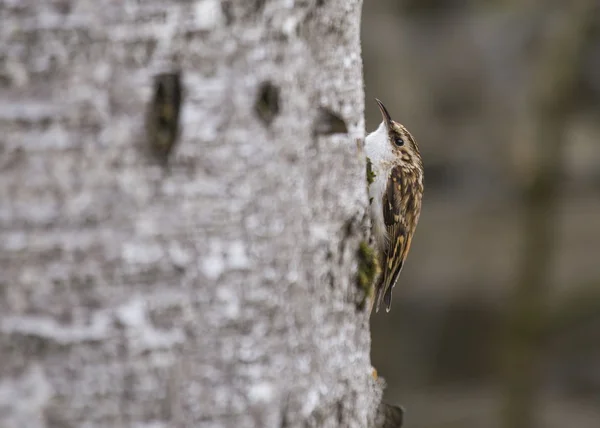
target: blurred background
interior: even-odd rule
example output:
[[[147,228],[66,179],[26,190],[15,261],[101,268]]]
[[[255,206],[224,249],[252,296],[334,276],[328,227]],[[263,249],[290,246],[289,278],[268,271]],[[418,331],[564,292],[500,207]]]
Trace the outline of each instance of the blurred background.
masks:
[[[425,165],[425,191],[422,214],[409,257],[395,291],[392,312],[372,316],[372,363],[388,384],[385,400],[406,407],[405,426],[412,428],[463,427],[527,428],[532,427],[600,427],[600,2],[596,0],[557,1],[381,0],[364,2],[362,30],[367,131],[372,131],[382,120],[373,98],[380,98],[396,120],[406,125],[419,142]]]

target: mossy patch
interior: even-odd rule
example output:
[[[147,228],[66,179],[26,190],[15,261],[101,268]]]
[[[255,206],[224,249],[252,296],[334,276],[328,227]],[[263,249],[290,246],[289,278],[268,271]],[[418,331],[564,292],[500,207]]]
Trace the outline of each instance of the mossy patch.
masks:
[[[374,283],[375,279],[380,272],[380,268],[376,253],[365,241],[361,241],[357,253],[358,261],[357,286],[364,291],[364,296],[361,302],[357,305],[359,310],[363,310],[368,300],[373,298],[374,292]]]
[[[366,177],[368,185],[372,184],[374,182],[376,175],[373,171],[372,168],[372,164],[369,158],[367,156],[366,161]]]

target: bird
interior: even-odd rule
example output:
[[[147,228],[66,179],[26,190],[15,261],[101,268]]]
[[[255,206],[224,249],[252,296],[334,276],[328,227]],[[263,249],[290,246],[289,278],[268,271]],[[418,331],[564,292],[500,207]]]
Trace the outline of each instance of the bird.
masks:
[[[392,293],[409,252],[416,227],[420,216],[424,186],[424,168],[418,145],[406,127],[392,119],[387,109],[379,99],[375,99],[381,112],[383,119],[379,127],[365,138],[364,150],[366,155],[368,191],[371,221],[371,228],[381,273],[375,281],[375,294],[369,309],[369,315],[375,303],[376,313],[384,302],[387,312],[391,310]]]

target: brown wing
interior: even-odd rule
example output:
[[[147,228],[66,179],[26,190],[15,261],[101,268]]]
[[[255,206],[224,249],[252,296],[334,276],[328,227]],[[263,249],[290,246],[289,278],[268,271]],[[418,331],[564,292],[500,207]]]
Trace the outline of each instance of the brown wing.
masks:
[[[378,311],[382,301],[384,300],[388,313],[391,307],[392,290],[397,281],[410,247],[415,226],[418,219],[420,207],[420,194],[415,187],[415,183],[410,181],[407,177],[403,177],[401,166],[393,167],[383,198],[383,213],[388,239],[382,257],[382,274],[377,284],[376,311]]]

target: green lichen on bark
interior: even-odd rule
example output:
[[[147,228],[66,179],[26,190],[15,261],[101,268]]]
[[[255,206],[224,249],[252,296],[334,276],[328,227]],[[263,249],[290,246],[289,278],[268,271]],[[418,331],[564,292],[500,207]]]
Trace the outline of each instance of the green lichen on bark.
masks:
[[[376,176],[372,169],[372,165],[370,160],[367,156],[366,161],[366,176],[368,185],[372,184],[373,183]]]
[[[358,260],[357,285],[364,293],[362,300],[357,305],[358,309],[362,310],[365,306],[367,301],[373,298],[374,292],[374,281],[380,271],[379,263],[377,259],[376,253],[365,241],[361,241],[357,253]]]

